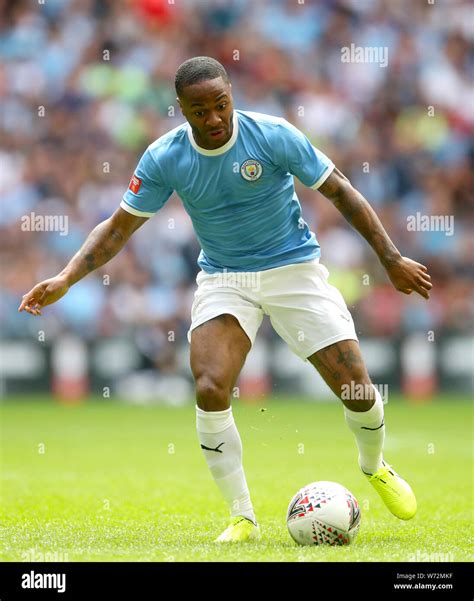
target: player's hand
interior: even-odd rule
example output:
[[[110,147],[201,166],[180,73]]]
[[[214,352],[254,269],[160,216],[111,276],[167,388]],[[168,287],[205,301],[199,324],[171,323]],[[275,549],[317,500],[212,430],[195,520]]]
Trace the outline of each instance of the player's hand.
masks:
[[[414,291],[428,300],[430,296],[429,291],[432,289],[431,278],[427,272],[427,267],[406,257],[401,257],[398,261],[385,267],[388,275],[395,288],[400,291],[406,294],[410,294]]]
[[[22,301],[18,309],[19,313],[24,310],[33,315],[41,315],[41,309],[45,306],[54,303],[64,296],[70,288],[64,278],[58,275],[58,276],[45,280],[37,284],[35,287],[22,297]]]

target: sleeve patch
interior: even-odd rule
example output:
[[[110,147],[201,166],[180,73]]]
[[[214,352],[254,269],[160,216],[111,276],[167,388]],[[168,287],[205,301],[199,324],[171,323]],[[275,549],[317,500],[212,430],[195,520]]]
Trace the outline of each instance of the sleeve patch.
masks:
[[[139,190],[142,183],[142,179],[141,179],[134,174],[131,179],[130,181],[129,188],[134,194],[137,194]]]

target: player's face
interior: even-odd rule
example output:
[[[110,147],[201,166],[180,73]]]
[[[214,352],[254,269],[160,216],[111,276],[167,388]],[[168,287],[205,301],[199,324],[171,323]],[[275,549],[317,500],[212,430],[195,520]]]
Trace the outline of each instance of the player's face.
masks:
[[[231,85],[223,80],[221,76],[217,78],[186,86],[178,100],[183,114],[192,127],[194,137],[198,145],[206,149],[215,149],[224,145],[232,135],[233,125],[232,121],[233,107],[233,101],[231,91]]]

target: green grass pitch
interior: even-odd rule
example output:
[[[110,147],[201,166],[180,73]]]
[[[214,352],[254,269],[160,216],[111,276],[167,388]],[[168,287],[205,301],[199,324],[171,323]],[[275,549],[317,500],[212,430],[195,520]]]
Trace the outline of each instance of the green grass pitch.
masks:
[[[193,403],[184,408],[136,407],[105,401],[92,400],[80,406],[61,406],[48,399],[7,401],[2,404],[2,561],[38,561],[42,559],[82,561],[397,561],[470,560],[472,488],[471,411],[466,399],[445,397],[425,405],[412,405],[401,399],[391,399],[386,408],[386,458],[411,484],[418,498],[418,514],[408,523],[393,518],[357,468],[355,443],[337,403],[305,403],[298,399],[268,400],[255,404],[234,403],[234,413],[244,445],[244,463],[254,505],[264,535],[260,541],[241,545],[217,546],[212,541],[227,524],[227,509],[207,469],[196,436]],[[288,501],[301,486],[315,480],[331,480],[343,484],[355,494],[362,508],[361,528],[356,542],[350,547],[299,547],[290,539],[285,522]]]

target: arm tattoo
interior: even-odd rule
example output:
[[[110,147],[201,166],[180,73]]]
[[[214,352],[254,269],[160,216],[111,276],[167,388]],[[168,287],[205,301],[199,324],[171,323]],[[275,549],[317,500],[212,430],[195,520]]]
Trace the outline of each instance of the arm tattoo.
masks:
[[[110,220],[106,220],[94,228],[86,240],[81,248],[71,260],[63,272],[67,275],[71,285],[72,284],[109,261],[119,252],[126,242],[127,238],[121,231],[111,225]]]
[[[386,266],[399,261],[400,253],[390,239],[377,215],[363,195],[351,186],[350,182],[336,167],[333,172],[318,190],[332,201],[334,205],[345,218],[367,241],[372,247],[381,261]]]
[[[95,257],[93,253],[90,253],[85,255],[86,266],[87,272],[92,272],[95,268]]]

